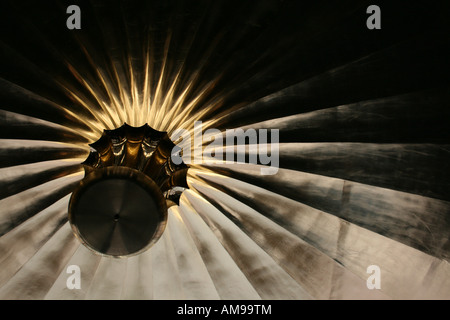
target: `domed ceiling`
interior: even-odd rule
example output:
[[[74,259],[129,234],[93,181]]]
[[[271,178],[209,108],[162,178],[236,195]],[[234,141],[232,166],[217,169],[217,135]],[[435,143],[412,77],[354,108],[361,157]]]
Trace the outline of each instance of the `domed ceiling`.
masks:
[[[293,1],[283,0],[243,1],[139,1],[6,1],[0,4],[0,299],[284,299],[450,299],[450,81],[448,7],[444,2],[426,3],[379,1],[381,29],[367,28],[369,1]],[[167,201],[167,219],[160,237],[140,254],[115,256],[100,254],[80,241],[69,218],[69,201],[88,173],[86,163],[99,170],[89,155],[104,156],[95,143],[104,135],[125,126],[165,133],[183,150],[184,176],[170,177],[176,170],[165,161],[158,171],[172,189],[161,190]],[[130,207],[146,207],[127,186],[105,200],[93,201],[89,212],[97,212],[94,202],[106,204],[117,198]],[[225,145],[225,134],[232,129],[257,134],[256,140],[250,137]],[[68,27],[75,17],[68,7],[75,4],[80,10],[80,29]],[[79,289],[68,286],[74,265],[79,271]],[[112,139],[112,146],[120,148],[120,141]],[[134,140],[127,136],[129,153]],[[140,135],[139,143],[151,141]]]

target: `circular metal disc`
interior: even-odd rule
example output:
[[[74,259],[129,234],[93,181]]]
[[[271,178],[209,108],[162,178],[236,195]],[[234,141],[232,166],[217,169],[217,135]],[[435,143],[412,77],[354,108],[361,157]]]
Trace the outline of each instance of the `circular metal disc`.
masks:
[[[76,236],[89,248],[104,255],[120,257],[138,254],[146,250],[158,240],[164,230],[167,219],[167,208],[165,199],[156,183],[144,174],[136,170],[126,167],[107,167],[95,171],[85,177],[72,195],[69,206],[69,220]]]

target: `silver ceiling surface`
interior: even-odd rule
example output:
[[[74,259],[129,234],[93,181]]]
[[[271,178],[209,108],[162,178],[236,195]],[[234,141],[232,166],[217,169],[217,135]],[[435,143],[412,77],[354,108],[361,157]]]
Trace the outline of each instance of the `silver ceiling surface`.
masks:
[[[4,1],[0,7],[0,299],[337,299],[450,299],[450,75],[447,9],[443,4],[378,2],[382,11],[381,30],[366,29],[367,9],[371,1],[246,1],[75,1],[81,10],[81,30],[68,30],[66,9],[73,1]],[[123,125],[150,127],[170,134],[179,128],[193,131],[195,121],[202,121],[203,129],[279,129],[279,170],[274,175],[261,175],[262,163],[232,162],[191,164],[187,176],[188,188],[182,194],[179,204],[168,208],[168,222],[162,237],[148,250],[134,257],[116,259],[98,255],[81,244],[72,232],[68,219],[68,205],[72,193],[84,176],[83,162],[90,152],[89,145],[100,138],[104,130],[112,130]],[[68,267],[75,265],[81,269],[81,289],[67,287]],[[369,289],[370,265],[380,268],[379,288]]]

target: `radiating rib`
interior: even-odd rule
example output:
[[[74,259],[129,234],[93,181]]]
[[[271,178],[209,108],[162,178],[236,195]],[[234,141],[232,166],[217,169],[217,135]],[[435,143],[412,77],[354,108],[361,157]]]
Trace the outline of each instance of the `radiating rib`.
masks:
[[[0,268],[3,272],[0,272],[0,287],[4,285],[6,281],[10,278],[48,241],[53,237],[55,233],[67,220],[67,208],[70,196],[66,196],[18,226],[0,238]]]
[[[110,107],[114,110],[118,118],[125,122],[132,123],[132,93],[130,71],[128,65],[129,61],[128,42],[117,36],[117,32],[123,34],[125,30],[122,17],[123,11],[119,10],[110,13],[115,15],[116,19],[112,20],[103,13],[108,5],[99,3],[94,6],[95,14],[95,20],[98,21],[99,34],[103,40],[102,45],[108,58],[108,63],[107,68],[109,77],[105,77],[105,89],[111,100]],[[95,49],[90,51],[96,51]]]
[[[185,299],[209,299],[220,299],[212,280],[199,253],[197,248],[184,224],[179,212],[179,208],[176,206],[170,208],[169,213],[169,220],[171,220],[166,227],[170,229],[169,230],[176,256],[177,265],[180,275],[181,284],[185,295]]]
[[[311,299],[310,295],[263,250],[256,244],[242,231],[221,213],[204,199],[186,189],[184,194],[189,203],[196,209],[205,221],[214,232],[239,267],[249,280],[262,299]]]
[[[97,119],[102,118],[101,112],[97,109],[95,104],[90,103],[86,104],[85,100],[88,100],[81,90],[72,85],[68,79],[60,79],[50,76],[48,72],[44,72],[41,67],[36,66],[29,58],[23,56],[18,52],[14,51],[6,45],[0,44],[9,54],[8,58],[13,66],[11,72],[12,74],[9,79],[15,80],[16,74],[22,72],[27,74],[27,78],[23,79],[19,78],[15,84],[24,88],[31,92],[45,92],[45,98],[50,101],[59,102],[57,104],[65,107],[72,106],[74,100],[78,103],[76,108],[84,107],[83,111],[78,110],[77,115],[83,114]],[[67,69],[73,73],[75,78],[81,79],[78,73],[69,62],[65,61]],[[42,116],[46,116],[44,112]]]
[[[68,127],[65,127],[58,124],[39,119],[3,110],[0,110],[0,138],[5,139],[41,140],[64,142],[74,144],[86,145],[89,141],[86,137]]]
[[[120,119],[116,113],[112,110],[115,105],[108,88],[106,90],[109,94],[109,100],[102,95],[103,90],[99,89],[93,85],[85,78],[80,73],[79,75],[80,70],[76,70],[72,65],[68,64],[68,68],[74,76],[91,96],[88,96],[68,86],[64,89],[67,95],[81,106],[88,110],[93,109],[93,110],[97,109],[94,115],[95,121],[92,122],[91,127],[97,135],[105,128],[109,129],[113,129],[118,126],[120,126]],[[104,83],[107,81],[102,78],[102,76],[98,70],[100,82]]]
[[[51,92],[52,96],[60,98],[61,93],[55,90],[55,86],[58,87],[58,83],[53,75],[48,72],[31,59],[23,54],[18,50],[6,43],[1,38],[0,43],[0,59],[3,61],[8,61],[7,65],[1,70],[1,78],[8,79],[20,86],[28,88],[31,86],[34,90],[43,91],[47,93]],[[22,77],[20,76],[26,73],[26,77]]]
[[[63,159],[65,160],[58,160],[39,162],[18,166],[4,168],[0,169],[0,199],[8,197],[47,182],[64,176],[83,171],[83,168],[80,164],[80,160]]]
[[[89,300],[100,300],[104,299],[113,300],[117,300],[121,299],[122,291],[124,283],[127,266],[127,259],[112,259],[108,257],[102,257],[96,270],[95,275],[89,288],[87,291],[85,298]]]
[[[2,139],[0,146],[0,168],[15,166],[43,161],[47,161],[59,159],[73,159],[78,158],[82,161],[86,158],[89,153],[89,150],[87,146],[82,147],[74,145],[56,142],[52,142],[33,140],[24,140]]]
[[[31,299],[36,300],[43,299],[61,272],[63,267],[73,254],[80,243],[74,237],[68,222],[66,223],[21,269],[0,288],[0,299],[7,300],[26,300]]]
[[[57,179],[27,190],[13,196],[0,200],[0,206],[2,210],[0,217],[0,235],[3,235],[33,216],[65,196],[70,193],[83,177],[83,173],[78,173]]]
[[[297,12],[296,19],[292,20],[288,18],[282,23],[263,23],[264,27],[256,23],[247,23],[241,26],[239,31],[234,34],[225,48],[223,55],[228,57],[219,65],[223,66],[220,70],[224,78],[231,77],[230,83],[225,84],[226,88],[218,93],[217,98],[221,97],[221,103],[215,104],[215,108],[205,109],[207,118],[216,117],[219,111],[224,111],[223,114],[227,114],[246,105],[247,101],[232,105],[225,105],[223,101],[240,95],[251,101],[262,92],[273,92],[292,84],[292,77],[286,75],[286,71],[289,75],[296,74],[295,79],[302,78],[312,72],[304,70],[292,71],[298,64],[298,59],[308,61],[308,50],[312,43],[315,48],[318,39],[329,35],[321,28],[315,25],[313,29],[308,23],[296,25],[296,37],[279,37],[280,34],[291,33],[290,22],[297,21],[299,15],[306,20],[311,19],[306,15],[306,11]],[[349,12],[344,7],[336,8],[328,7],[314,13],[315,17],[319,16],[327,21],[327,26],[332,25],[345,33],[349,27],[345,22],[345,18]],[[248,7],[243,3],[241,14],[248,15],[248,20],[268,19],[274,12],[266,7],[256,11],[247,11]],[[255,31],[255,27],[260,30],[257,37],[245,37]],[[308,64],[308,67],[314,69],[313,74],[321,72],[312,64]],[[271,38],[274,42],[267,46],[267,37]],[[336,38],[321,40],[328,44]],[[336,10],[344,10],[342,15],[336,14]],[[252,50],[246,50],[247,47],[255,48]],[[280,75],[273,78],[273,73]],[[361,53],[354,51],[356,56]],[[306,29],[309,33],[303,33]],[[288,64],[289,70],[285,70]],[[272,2],[273,7],[277,6]],[[228,74],[232,70],[232,75]],[[284,4],[288,6],[292,4]],[[252,114],[252,118],[256,115]]]
[[[129,300],[148,300],[153,299],[153,279],[152,256],[151,252],[149,251],[139,255],[128,258],[126,279],[122,294],[122,299]]]
[[[183,194],[180,200],[180,214],[190,233],[195,242],[205,264],[219,294],[221,299],[230,300],[239,300],[243,299],[256,300],[261,299],[249,281],[239,268],[231,256],[222,245],[213,232],[195,210],[185,199]]]
[[[450,179],[450,150],[450,144],[442,144],[356,143],[341,142],[324,143],[282,143],[274,145],[260,143],[254,144],[218,147],[213,148],[216,154],[223,155],[223,160],[228,157],[228,153],[234,154],[238,162],[255,163],[260,163],[261,155],[273,153],[276,149],[277,154],[271,156],[271,160],[279,159],[279,163],[269,163],[270,166],[278,166],[283,168],[353,181],[375,186],[397,190],[450,201],[450,193],[446,184]],[[204,156],[203,163],[221,163],[208,158]],[[222,143],[226,141],[224,136]],[[429,181],[433,181],[431,187]]]
[[[329,176],[376,186],[442,199],[450,200],[450,193],[446,185],[450,179],[450,145],[422,144],[395,144],[353,143],[291,143],[289,144],[280,144],[279,148],[280,156],[280,166],[287,169],[312,173],[325,176]]]
[[[180,274],[178,269],[174,250],[170,235],[171,230],[167,228],[161,237],[152,248],[151,252],[152,260],[152,272],[153,280],[152,278],[153,300],[174,300],[185,299],[185,294],[182,287],[181,280],[182,275]],[[144,254],[149,254],[149,251]]]
[[[449,248],[450,242],[446,236],[449,225],[448,213],[450,212],[450,206],[449,202],[388,189],[380,188],[348,181],[284,169],[280,169],[275,176],[263,176],[263,178],[250,174],[255,170],[259,170],[258,166],[245,165],[241,166],[234,165],[224,166],[216,166],[217,171],[227,175],[231,174],[234,178],[247,182],[300,202],[312,207],[337,216],[359,226],[401,242],[407,245],[439,258],[449,260]],[[196,173],[190,170],[189,175],[198,176],[220,188],[220,184],[227,186],[227,178],[219,178],[220,183],[215,182],[209,174]],[[223,189],[232,193],[233,189]],[[236,197],[240,194],[234,191]]]
[[[82,112],[79,110],[75,113],[67,109],[67,106],[59,105],[33,92],[8,81],[4,79],[0,78],[0,97],[2,100],[2,109],[8,111],[17,113],[64,125],[76,130],[80,130],[83,134],[88,136],[92,134],[92,127],[95,127],[95,121],[92,115],[89,111]]]
[[[388,143],[392,142],[399,143],[445,143],[449,141],[449,133],[446,129],[450,124],[450,111],[446,104],[450,97],[448,85],[436,89],[411,93],[389,97],[385,97],[322,109],[280,118],[271,119],[266,121],[255,123],[242,127],[242,129],[279,129],[282,134],[279,142],[353,142]]]

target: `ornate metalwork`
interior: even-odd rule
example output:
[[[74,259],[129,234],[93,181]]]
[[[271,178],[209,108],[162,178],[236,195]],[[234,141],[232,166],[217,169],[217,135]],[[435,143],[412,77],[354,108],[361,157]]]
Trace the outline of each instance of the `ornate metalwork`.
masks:
[[[147,125],[135,127],[125,124],[119,128],[112,130],[105,130],[99,140],[90,145],[92,149],[87,159],[83,162],[85,177],[73,193],[69,206],[69,220],[76,236],[89,248],[104,255],[117,256],[135,255],[144,251],[157,241],[163,232],[167,221],[167,208],[178,203],[180,195],[187,186],[186,175],[188,168],[184,163],[177,165],[171,160],[171,153],[175,145],[169,138],[166,132],[157,131]]]

